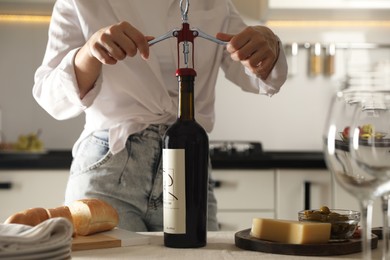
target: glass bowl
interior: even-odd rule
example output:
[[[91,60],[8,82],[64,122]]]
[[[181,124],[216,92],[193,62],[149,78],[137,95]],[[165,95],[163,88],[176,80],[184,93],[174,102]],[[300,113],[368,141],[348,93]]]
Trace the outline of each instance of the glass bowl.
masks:
[[[331,230],[330,241],[342,241],[349,240],[353,235],[358,227],[358,224],[360,220],[360,212],[352,210],[336,209],[330,209],[326,207],[322,207],[319,209],[307,210],[303,210],[298,213],[298,220],[304,222],[314,222],[331,223]]]

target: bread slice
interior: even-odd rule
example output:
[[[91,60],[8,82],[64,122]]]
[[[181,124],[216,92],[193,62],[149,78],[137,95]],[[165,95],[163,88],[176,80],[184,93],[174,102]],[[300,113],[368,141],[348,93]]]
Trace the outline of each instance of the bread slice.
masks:
[[[74,225],[73,218],[69,209],[69,207],[65,206],[61,206],[59,207],[47,209],[47,211],[49,218],[53,218],[60,217],[67,218],[65,219],[69,220],[73,227],[73,236],[75,236],[76,235]]]
[[[93,198],[91,199],[85,199],[77,200],[68,205],[73,218],[73,221],[76,234],[84,236],[99,232],[110,230],[117,226],[119,221],[119,217],[117,212],[112,206],[107,203],[103,201],[98,199]]]
[[[69,209],[67,206],[60,206],[55,208],[47,209],[47,211],[49,218],[63,217],[67,219],[73,224],[73,218]]]
[[[50,218],[45,208],[31,208],[14,214],[6,219],[4,223],[7,224],[12,224],[10,223],[18,224],[22,224],[31,226],[35,226],[44,221]]]

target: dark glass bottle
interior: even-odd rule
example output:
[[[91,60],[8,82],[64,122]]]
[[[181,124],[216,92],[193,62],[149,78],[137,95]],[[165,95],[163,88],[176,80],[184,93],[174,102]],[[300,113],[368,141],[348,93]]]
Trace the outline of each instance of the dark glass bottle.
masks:
[[[207,133],[195,120],[194,115],[194,80],[197,73],[192,69],[186,68],[184,69],[178,69],[176,74],[179,84],[179,102],[178,117],[175,123],[169,127],[164,136],[163,153],[164,206],[164,243],[166,247],[185,248],[192,248],[205,246],[207,238],[207,206],[209,145]]]

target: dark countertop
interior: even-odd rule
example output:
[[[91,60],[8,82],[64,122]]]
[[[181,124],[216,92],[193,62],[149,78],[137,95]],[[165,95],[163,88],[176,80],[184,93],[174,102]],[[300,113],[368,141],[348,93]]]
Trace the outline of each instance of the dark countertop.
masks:
[[[71,151],[66,150],[64,151],[49,151],[46,153],[24,153],[16,154],[18,153],[6,154],[0,154],[0,170],[5,169],[19,170],[21,169],[25,170],[26,169],[69,169],[71,164],[72,158]]]
[[[287,168],[291,169],[295,168],[304,169],[325,169],[326,167],[323,155],[323,153],[318,151],[275,151],[273,152],[264,152],[259,156],[254,157],[250,158],[242,157],[232,157],[228,158],[224,157],[213,157],[211,158],[213,169],[258,169]]]
[[[264,152],[259,156],[212,156],[211,161],[214,169],[265,169],[280,168],[299,169],[325,169],[326,167],[322,152],[318,151],[273,151],[271,152]],[[0,170],[43,169],[69,169],[71,164],[72,158],[71,151],[50,151],[43,154],[0,154]]]

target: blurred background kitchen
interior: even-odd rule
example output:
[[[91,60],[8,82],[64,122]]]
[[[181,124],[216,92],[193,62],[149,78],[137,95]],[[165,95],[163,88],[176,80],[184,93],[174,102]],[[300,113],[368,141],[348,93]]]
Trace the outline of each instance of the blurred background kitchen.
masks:
[[[217,87],[216,122],[214,130],[210,135],[210,141],[226,150],[237,145],[237,150],[250,146],[247,142],[261,143],[264,152],[287,152],[292,156],[288,160],[293,161],[294,155],[321,156],[322,146],[321,136],[331,96],[339,89],[346,87],[346,80],[357,75],[367,75],[359,80],[369,80],[376,71],[385,72],[390,70],[390,0],[294,0],[233,0],[248,24],[266,23],[283,41],[289,64],[289,77],[281,92],[271,98],[245,93],[224,78],[224,73],[220,73]],[[56,121],[38,106],[31,94],[34,73],[42,60],[46,45],[51,9],[55,0],[0,0],[0,128],[2,141],[12,142],[18,139],[19,135],[41,131],[40,139],[44,142],[46,151],[69,151],[82,130],[84,121],[83,116],[67,121]],[[323,165],[305,167],[305,159],[300,158],[302,164],[298,166],[274,165],[267,167],[225,167],[219,163],[215,173],[219,189],[217,195],[220,202],[220,216],[222,229],[237,229],[249,227],[252,217],[296,218],[296,213],[308,205],[313,208],[326,204],[332,207],[358,208],[356,200],[336,186],[332,188],[330,174]],[[61,199],[61,192],[67,177],[67,169],[40,170],[36,169],[10,170],[0,165],[0,182],[13,184],[11,189],[0,189],[0,211],[7,206],[4,197],[12,195],[15,200],[21,200],[27,194],[40,192],[33,189],[22,187],[25,179],[43,179],[59,185],[52,189],[57,194],[54,200],[41,202],[49,207]],[[0,215],[0,221],[12,210],[38,206],[24,203]],[[381,215],[376,213],[374,225],[381,225]],[[200,28],[210,34],[216,34],[204,28]],[[17,172],[23,175],[19,178],[15,177]],[[31,178],[33,171],[38,177]],[[38,198],[31,203],[37,204]],[[250,114],[246,111],[258,111]]]

